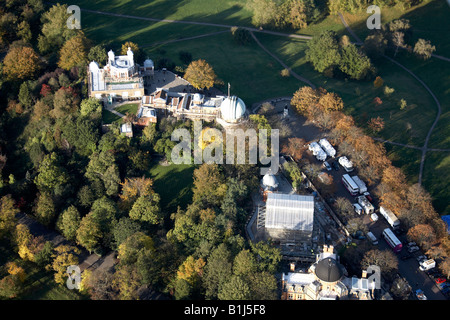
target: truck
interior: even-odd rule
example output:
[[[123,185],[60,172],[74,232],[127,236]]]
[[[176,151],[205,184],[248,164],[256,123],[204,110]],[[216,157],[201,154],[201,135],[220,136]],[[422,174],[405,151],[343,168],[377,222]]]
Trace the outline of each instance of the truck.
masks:
[[[340,156],[338,160],[339,164],[344,168],[346,172],[352,172],[354,170],[353,165],[353,163],[345,156]]]
[[[321,161],[325,161],[327,157],[327,154],[321,147],[317,142],[311,142],[308,147],[309,149],[317,159]]]
[[[323,138],[319,140],[319,144],[322,148],[327,154],[329,156],[334,158],[336,154],[336,150],[334,148],[329,142],[327,139]]]
[[[388,223],[394,230],[399,228],[400,226],[400,221],[392,211],[384,207],[380,206],[380,210],[379,211],[381,215],[385,218]]]
[[[433,259],[429,259],[421,262],[419,268],[422,272],[423,271],[429,270],[435,267],[436,265],[435,260]]]
[[[363,194],[362,196],[358,196],[357,199],[358,203],[360,204],[366,214],[370,214],[374,213],[374,207]]]
[[[362,194],[366,192],[367,192],[367,188],[365,183],[356,175],[355,174],[352,178],[356,184],[357,184],[359,189],[359,193]]]

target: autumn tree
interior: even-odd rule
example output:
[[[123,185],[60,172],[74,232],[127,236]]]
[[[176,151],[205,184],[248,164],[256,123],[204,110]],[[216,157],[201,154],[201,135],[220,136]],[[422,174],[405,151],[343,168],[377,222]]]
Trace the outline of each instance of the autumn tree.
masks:
[[[432,55],[432,53],[436,50],[435,46],[431,45],[431,43],[429,40],[419,39],[418,40],[415,45],[413,51],[418,57],[424,60],[428,60]]]
[[[8,52],[3,61],[3,72],[8,80],[24,80],[32,77],[39,71],[40,67],[40,59],[36,52],[30,47],[25,46],[21,47],[12,47]]]
[[[54,249],[55,253],[53,262],[52,263],[52,267],[55,272],[54,279],[57,284],[64,284],[68,278],[67,271],[67,267],[71,265],[79,265],[79,259],[78,257],[81,252],[78,248],[70,245],[60,245]]]
[[[86,65],[87,61],[87,40],[82,33],[79,35],[71,38],[66,41],[60,50],[59,54],[60,58],[59,59],[58,66],[66,70],[70,70],[74,67],[80,67]]]
[[[282,151],[280,152],[291,155],[295,161],[299,161],[303,156],[303,154],[306,150],[307,149],[306,142],[304,139],[296,137],[292,138],[288,138],[288,143],[283,145],[282,147]]]
[[[430,248],[436,241],[436,237],[433,229],[430,225],[426,224],[419,224],[409,229],[407,235],[409,240],[415,242],[426,250]]]
[[[397,271],[398,267],[398,259],[394,253],[390,250],[385,250],[373,249],[366,252],[361,262],[361,266],[366,269],[368,266],[373,265],[380,267],[382,274],[387,275],[385,276],[391,277]]]
[[[17,222],[16,215],[19,211],[14,200],[10,194],[3,196],[0,200],[0,239],[7,236],[11,235],[14,231]]]
[[[125,210],[129,210],[136,200],[141,196],[150,196],[154,194],[153,185],[153,179],[147,178],[143,177],[130,178],[126,178],[122,184],[121,182],[122,190],[119,196],[120,198],[119,207]]]
[[[217,79],[217,77],[212,67],[203,59],[199,59],[191,62],[186,70],[184,78],[195,88],[200,90],[212,88]]]
[[[89,214],[82,218],[78,228],[76,231],[76,235],[77,243],[87,249],[90,253],[96,249],[100,246],[102,237],[102,233],[99,221],[93,212]]]
[[[373,118],[372,118],[368,121],[368,125],[370,129],[374,132],[379,132],[382,130],[383,130],[385,124],[383,118],[379,117]]]
[[[199,168],[194,170],[194,180],[193,197],[194,201],[198,201],[211,204],[212,205],[219,205],[224,196],[226,192],[226,185],[224,179],[223,173],[220,172],[220,167],[216,164],[208,164],[204,163]]]
[[[375,88],[381,88],[379,87],[383,86],[384,82],[384,80],[379,76],[377,76],[373,83]]]
[[[78,106],[80,102],[80,98],[73,88],[69,87],[68,88],[62,87],[55,92],[53,99],[53,104],[54,108],[50,112],[51,117],[57,119],[63,118],[65,116],[74,113],[78,110]]]

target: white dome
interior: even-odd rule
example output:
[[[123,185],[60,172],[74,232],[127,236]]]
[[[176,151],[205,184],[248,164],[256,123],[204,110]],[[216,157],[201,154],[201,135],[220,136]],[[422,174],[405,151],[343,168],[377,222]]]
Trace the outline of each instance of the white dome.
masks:
[[[239,98],[235,96],[230,96],[232,97],[228,97],[223,100],[220,106],[221,116],[225,121],[228,121],[233,122],[243,117],[245,113],[246,109],[245,103]]]
[[[277,188],[278,187],[278,183],[276,177],[273,175],[269,173],[266,173],[263,178],[263,185],[269,187],[273,188]]]

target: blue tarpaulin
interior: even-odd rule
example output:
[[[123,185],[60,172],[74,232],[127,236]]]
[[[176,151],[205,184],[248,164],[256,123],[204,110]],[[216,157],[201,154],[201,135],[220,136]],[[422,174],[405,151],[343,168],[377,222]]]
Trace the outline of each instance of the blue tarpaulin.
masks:
[[[442,216],[442,220],[447,224],[447,231],[450,235],[450,215],[444,215],[446,216]]]

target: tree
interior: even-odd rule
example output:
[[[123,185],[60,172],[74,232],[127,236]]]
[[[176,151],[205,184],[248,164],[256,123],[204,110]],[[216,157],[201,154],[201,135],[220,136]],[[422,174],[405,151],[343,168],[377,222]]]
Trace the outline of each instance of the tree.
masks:
[[[248,276],[249,277],[257,271],[257,261],[254,255],[247,249],[243,249],[235,256],[233,266],[233,274],[242,277],[245,279],[249,280]]]
[[[205,289],[205,295],[207,299],[212,299],[217,298],[222,286],[228,281],[232,275],[232,270],[231,255],[229,251],[224,243],[222,243],[213,250],[207,260],[207,263],[205,267],[205,272],[203,276],[203,286]]]
[[[54,259],[52,265],[52,267],[55,272],[54,278],[56,283],[60,284],[64,284],[67,279],[67,267],[71,265],[78,265],[79,263],[78,255],[80,254],[80,250],[74,246],[66,245],[60,245],[54,249],[55,253],[54,254]]]
[[[247,5],[253,13],[252,18],[252,24],[258,27],[272,26],[274,25],[278,15],[278,7],[275,1],[271,0],[250,0]]]
[[[91,182],[97,181],[101,181],[105,188],[107,195],[115,195],[119,191],[120,179],[119,172],[114,156],[113,152],[106,150],[105,151],[95,152],[91,154],[89,163],[88,164],[85,175]]]
[[[295,137],[293,138],[288,138],[288,143],[283,145],[282,149],[282,153],[285,153],[291,155],[295,161],[300,161],[298,160],[302,159],[303,155],[307,148],[305,140],[301,138]]]
[[[10,299],[16,298],[20,296],[24,289],[24,286],[22,282],[17,275],[7,275],[0,280],[0,296],[5,298]]]
[[[278,287],[277,284],[277,280],[274,275],[266,271],[262,272],[258,272],[251,274],[249,278],[250,278],[249,283],[251,284],[250,288],[251,294],[251,300],[277,300],[277,291]]]
[[[80,108],[80,113],[82,116],[89,117],[96,119],[97,119],[101,118],[102,110],[102,105],[98,99],[94,98],[89,98],[81,101]]]
[[[134,220],[138,220],[148,222],[152,224],[157,224],[161,222],[162,218],[160,215],[160,209],[159,205],[160,197],[157,193],[154,193],[150,196],[144,195],[139,197],[135,202],[132,207],[129,213],[130,218]]]
[[[14,200],[10,194],[3,196],[0,200],[0,239],[4,237],[10,236],[13,232],[17,223],[16,214],[19,213],[19,209],[17,208]]]
[[[429,40],[419,39],[418,40],[415,45],[413,51],[418,57],[424,60],[429,60],[427,59],[431,58],[432,53],[436,50],[435,46],[431,45],[431,43]]]
[[[374,249],[366,252],[361,262],[361,267],[366,268],[371,265],[375,265],[379,267],[382,273],[388,277],[390,277],[397,271],[398,267],[398,259],[395,255],[391,250],[382,250]]]
[[[300,114],[305,115],[310,115],[310,108],[315,108],[319,101],[321,94],[320,90],[312,89],[314,88],[307,86],[303,86],[305,87],[300,88],[294,93],[290,103]]]
[[[307,49],[305,50],[306,60],[312,63],[315,70],[319,72],[323,72],[327,69],[333,68],[339,64],[341,60],[341,56],[337,39],[336,33],[332,31],[326,31],[317,36],[313,37],[307,44]]]
[[[375,88],[381,88],[379,87],[383,86],[384,82],[384,80],[379,76],[377,76],[373,83]]]
[[[133,53],[135,61],[141,61],[142,57],[142,53],[137,44],[133,42],[129,41],[128,41],[121,45],[121,53],[122,55],[126,55],[129,47]]]
[[[430,225],[426,224],[419,224],[409,229],[407,235],[409,240],[415,242],[420,246],[424,248],[424,250],[428,250],[436,241],[436,237],[433,229]]]
[[[118,296],[120,300],[137,300],[139,297],[138,290],[141,285],[141,278],[137,270],[136,266],[132,265],[128,265],[120,264],[117,268],[113,278],[113,288],[119,292]]]
[[[377,59],[383,55],[384,55],[387,48],[388,43],[387,39],[384,36],[382,32],[377,32],[374,34],[368,35],[364,41],[363,49],[368,56],[373,59]]]
[[[212,67],[203,59],[199,59],[190,63],[186,71],[184,78],[195,88],[200,90],[212,88],[214,84],[217,79],[217,77]]]
[[[114,240],[114,246],[116,250],[127,238],[136,233],[141,231],[141,225],[137,222],[127,217],[122,217],[114,227],[112,231],[112,235]]]
[[[87,249],[90,253],[100,246],[100,242],[102,238],[102,232],[99,221],[94,213],[90,213],[81,219],[79,227],[76,232],[77,243]]]
[[[341,58],[339,64],[339,69],[346,74],[351,78],[357,80],[368,79],[372,78],[375,73],[375,69],[372,64],[369,58],[358,48],[353,43],[341,48]]]
[[[98,63],[100,67],[103,67],[105,62],[107,61],[107,54],[105,48],[101,45],[98,45],[91,47],[87,56],[88,60],[90,61],[94,61]]]
[[[154,252],[155,248],[153,239],[147,235],[142,232],[137,232],[128,237],[125,241],[120,244],[118,250],[118,258],[121,265],[130,265],[136,263],[139,257],[142,253],[147,251]]]
[[[368,121],[368,125],[370,129],[374,132],[379,132],[382,130],[383,130],[385,124],[383,118],[379,117],[373,118],[372,118]]]
[[[219,205],[225,194],[226,190],[226,186],[223,175],[220,171],[218,164],[208,164],[204,163],[199,168],[194,170],[194,180],[193,197],[194,201],[198,201],[211,204],[212,205]]]
[[[70,70],[74,67],[81,67],[86,65],[87,59],[87,39],[81,34],[67,40],[61,48],[59,53],[60,57],[59,59],[58,66],[66,70]]]
[[[23,82],[20,86],[20,88],[18,98],[20,103],[24,106],[29,108],[30,107],[31,107],[34,101],[34,97],[32,93],[32,91],[30,87],[31,85],[30,81],[26,81],[28,82]]]
[[[400,108],[400,110],[404,110],[407,106],[407,102],[406,100],[402,98],[399,102]]]
[[[42,14],[42,34],[38,38],[38,45],[40,52],[44,54],[52,51],[56,51],[69,39],[77,35],[80,31],[76,29],[71,29],[67,28],[67,21],[71,15],[67,11],[67,4],[62,5],[58,4],[53,6],[46,12]]]
[[[60,195],[63,189],[69,181],[69,177],[66,171],[63,167],[59,165],[59,159],[58,155],[54,151],[51,154],[45,155],[38,169],[38,174],[34,181],[37,186],[39,190]]]
[[[59,119],[72,113],[74,113],[78,110],[78,106],[80,101],[80,98],[73,88],[69,87],[68,88],[62,87],[55,92],[53,99],[54,108],[50,111],[50,115],[55,119]]]
[[[255,244],[251,243],[251,247],[252,251],[258,258],[258,271],[266,271],[272,273],[276,272],[279,266],[279,262],[281,261],[281,254],[280,249],[270,244],[268,244],[263,242],[259,242]]]
[[[48,227],[53,224],[56,217],[56,212],[54,202],[52,197],[49,192],[41,192],[38,197],[35,209],[35,214],[38,221]]]
[[[218,298],[221,300],[249,300],[251,297],[251,293],[250,288],[246,281],[242,280],[239,276],[233,275],[230,280],[224,283],[221,287],[218,293]]]
[[[65,238],[71,241],[76,240],[77,232],[80,226],[81,219],[80,214],[75,206],[72,205],[62,212],[59,217],[56,225],[57,229],[63,234]]]
[[[354,209],[351,202],[346,198],[342,197],[338,197],[335,202],[334,205],[338,212],[339,213],[348,220],[354,216]]]
[[[8,80],[24,80],[28,79],[32,77],[39,71],[40,67],[40,59],[36,52],[30,47],[24,46],[22,47],[12,47],[8,52],[3,61],[3,71],[5,75]]]
[[[182,279],[188,282],[192,287],[196,286],[200,282],[206,263],[203,258],[194,259],[194,256],[189,256],[179,267],[177,273],[177,279]]]
[[[242,45],[248,45],[251,40],[250,32],[246,29],[237,27],[233,27],[232,26],[231,31],[233,38],[237,44]]]

